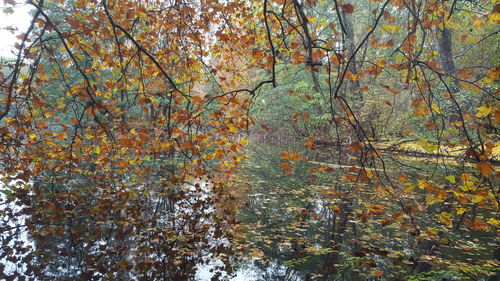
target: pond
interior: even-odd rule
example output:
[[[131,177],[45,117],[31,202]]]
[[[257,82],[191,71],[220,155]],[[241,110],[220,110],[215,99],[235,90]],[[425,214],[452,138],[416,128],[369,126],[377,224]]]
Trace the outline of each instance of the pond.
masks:
[[[173,261],[181,254],[187,267],[176,267],[175,263],[164,262],[174,271],[165,273],[166,280],[231,280],[235,281],[280,280],[300,281],[317,280],[344,280],[348,281],[375,280],[472,280],[493,281],[495,277],[490,276],[499,268],[498,204],[494,188],[498,188],[498,180],[490,177],[491,183],[480,176],[470,164],[435,158],[415,158],[393,154],[382,154],[383,164],[378,157],[361,158],[359,153],[326,146],[310,149],[300,142],[269,142],[252,140],[243,153],[248,156],[231,182],[224,203],[230,202],[233,209],[224,214],[228,219],[221,222],[219,212],[226,212],[227,208],[218,208],[222,204],[204,181],[181,187],[177,197],[160,196],[152,193],[142,204],[145,213],[155,213],[159,219],[151,220],[159,225],[158,229],[151,227],[147,229],[154,234],[143,245],[161,245],[161,239],[168,236],[166,252]],[[22,242],[53,258],[46,274],[57,277],[83,274],[71,268],[60,270],[61,258],[55,250],[70,245],[62,229],[49,235],[35,230],[29,235],[24,229],[19,234]],[[81,240],[82,245],[92,245],[87,241],[93,241],[99,248],[121,246],[124,252],[131,251],[143,238],[132,235],[117,237],[111,235],[98,237],[91,230],[100,228],[103,223],[95,217],[77,216],[82,230],[95,240]],[[11,261],[0,260],[8,268],[24,270],[24,266],[18,262],[23,256]],[[130,211],[127,204],[117,206],[125,210],[112,215],[121,218]],[[184,233],[194,233],[192,240],[174,241]],[[110,234],[116,228],[103,212]],[[120,262],[137,262],[122,254]],[[103,266],[103,272],[114,274],[114,270]],[[66,261],[77,264],[74,257],[67,257]],[[153,262],[154,255],[148,255],[146,261]],[[16,217],[23,222],[32,217]],[[226,266],[229,259],[232,269]],[[171,232],[153,233],[157,230]]]
[[[434,158],[414,158],[391,155],[382,155],[383,165],[377,160],[360,161],[356,153],[339,153],[336,147],[318,147],[312,151],[299,142],[279,143],[253,142],[247,147],[248,158],[240,170],[236,186],[246,194],[240,198],[243,202],[238,214],[241,232],[237,245],[240,249],[239,256],[234,258],[236,276],[233,280],[469,280],[485,280],[500,265],[493,255],[498,248],[496,229],[493,225],[482,223],[489,219],[498,218],[496,200],[489,195],[477,199],[479,190],[488,195],[487,187],[482,187],[483,182],[469,174],[470,166]],[[207,280],[208,273],[198,274],[199,280]],[[470,200],[461,199],[462,191]],[[366,168],[366,173],[360,172]]]

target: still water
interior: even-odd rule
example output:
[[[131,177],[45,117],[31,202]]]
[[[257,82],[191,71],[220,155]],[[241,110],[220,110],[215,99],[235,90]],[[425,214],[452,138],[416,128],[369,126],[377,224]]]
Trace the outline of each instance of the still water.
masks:
[[[298,143],[275,144],[261,143],[250,144],[248,148],[249,159],[245,161],[239,173],[236,186],[242,190],[239,198],[242,202],[238,215],[241,233],[237,242],[240,254],[232,260],[236,274],[226,277],[231,280],[453,280],[487,280],[499,265],[492,255],[498,247],[496,228],[492,225],[468,227],[463,221],[478,219],[482,222],[498,216],[498,207],[491,197],[478,201],[457,203],[450,188],[458,187],[461,175],[470,171],[471,167],[437,158],[411,158],[394,155],[383,155],[384,167],[378,160],[361,162],[354,153],[339,153],[337,148],[324,147],[311,150]],[[197,280],[210,280],[210,266],[204,266],[197,271]],[[363,165],[368,172],[368,177],[358,180]],[[388,180],[394,181],[394,186],[387,188]],[[295,152],[305,160],[293,161],[300,159],[291,152]],[[430,193],[428,184],[437,190]],[[385,180],[378,184],[377,175]]]

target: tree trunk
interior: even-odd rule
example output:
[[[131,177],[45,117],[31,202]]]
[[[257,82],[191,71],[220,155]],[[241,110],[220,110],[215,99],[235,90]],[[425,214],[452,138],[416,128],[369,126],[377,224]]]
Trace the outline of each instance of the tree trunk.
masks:
[[[452,51],[452,47],[451,30],[447,28],[441,29],[438,27],[436,27],[436,41],[438,49],[438,59],[441,66],[446,74],[452,74],[456,70]]]
[[[313,49],[314,45],[309,29],[307,16],[305,14],[303,7],[298,0],[293,0],[299,22],[304,34],[304,38],[303,45],[307,53],[307,58],[306,65],[311,68],[311,72],[313,87],[316,92],[321,92],[321,88],[318,77],[318,73],[317,66],[322,64],[320,62],[314,61],[313,56]]]
[[[357,62],[355,57],[355,51],[356,47],[355,42],[355,34],[353,20],[353,13],[348,13],[342,12],[342,17],[345,35],[344,45],[346,49],[347,59],[351,58],[350,63],[348,67],[348,71],[355,77],[354,81],[350,80],[347,85],[348,95],[349,98],[352,102],[351,107],[353,111],[353,114],[360,114],[364,106],[364,100],[361,94],[360,89],[360,84],[359,80],[357,76]],[[363,140],[362,128],[360,127],[365,127],[365,123],[370,122],[370,118],[365,118],[369,120],[363,120],[357,115],[360,125],[356,124],[354,126],[355,132],[358,140]]]
[[[452,48],[452,35],[451,30],[446,27],[442,29],[436,26],[435,31],[435,38],[437,46],[438,52],[438,59],[441,67],[444,73],[448,75],[453,75],[456,70],[455,61],[454,63]],[[456,122],[461,120],[456,111],[455,105],[449,101],[446,106],[446,110],[448,113],[450,123],[451,122]],[[458,82],[456,79],[452,79],[451,83],[448,87],[452,94],[459,92]]]

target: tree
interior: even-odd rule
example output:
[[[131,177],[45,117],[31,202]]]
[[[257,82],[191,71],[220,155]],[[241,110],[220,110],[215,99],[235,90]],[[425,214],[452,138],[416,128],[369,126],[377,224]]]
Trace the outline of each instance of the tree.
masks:
[[[225,256],[229,250],[223,241],[231,238],[231,231],[225,227],[233,220],[230,206],[224,205],[225,187],[224,182],[239,159],[238,133],[247,128],[249,120],[245,114],[250,102],[248,95],[252,90],[229,91],[234,85],[230,83],[208,93],[203,90],[208,84],[225,78],[215,75],[218,70],[211,58],[219,57],[222,52],[236,53],[252,38],[242,32],[245,22],[236,22],[249,16],[249,8],[243,3],[190,2],[172,1],[153,4],[144,2],[32,1],[35,12],[29,30],[20,36],[22,40],[16,62],[5,65],[9,72],[2,80],[2,151],[3,174],[9,179],[21,179],[30,184],[9,187],[5,192],[23,209],[4,209],[7,220],[1,228],[9,239],[2,240],[3,246],[2,258],[9,257],[17,263],[14,253],[21,254],[29,250],[9,243],[15,235],[11,230],[25,229],[33,240],[32,253],[24,257],[25,267],[13,272],[7,268],[2,276],[7,279],[22,276],[62,279],[185,279],[192,274],[196,265],[207,261],[208,255]],[[27,216],[26,223],[13,226],[8,222],[15,216]],[[209,189],[213,195],[199,197]]]
[[[498,60],[479,65],[460,57],[496,42],[499,6],[489,1],[390,0],[350,1],[281,0],[247,1],[115,1],[103,0],[49,1],[29,1],[34,13],[29,29],[19,36],[17,60],[2,64],[0,111],[0,155],[5,183],[19,179],[25,183],[4,188],[4,205],[13,204],[18,207],[2,209],[2,259],[27,265],[3,270],[3,278],[99,279],[186,280],[194,274],[197,265],[208,262],[207,257],[220,259],[229,273],[237,239],[237,204],[231,194],[231,181],[243,158],[244,133],[254,124],[249,113],[259,96],[280,105],[274,116],[285,116],[282,123],[292,127],[310,150],[321,143],[336,143],[338,155],[355,156],[356,162],[338,163],[338,182],[330,192],[347,196],[343,206],[331,205],[330,235],[321,243],[335,250],[346,242],[343,235],[353,215],[365,221],[375,218],[383,225],[397,224],[413,235],[437,237],[423,212],[431,212],[435,221],[446,228],[461,227],[492,233],[497,226],[498,191],[492,157],[500,114],[495,84],[499,77]],[[460,174],[446,176],[446,184],[388,173],[386,159],[374,139],[397,135],[414,135],[425,150],[444,158],[444,147],[464,147],[463,156],[473,159],[476,170],[462,169]],[[361,182],[372,186],[378,198],[389,198],[390,206],[376,205],[355,206],[354,187]],[[337,273],[332,266],[342,259],[340,253],[329,251],[322,273],[325,279]],[[286,174],[292,173],[294,163],[306,160],[295,152],[285,152],[281,166]],[[462,30],[456,22],[472,22],[476,30]],[[32,246],[21,243],[21,229],[29,235]],[[356,246],[365,255],[381,252]],[[312,216],[306,206],[300,216]],[[453,37],[460,37],[460,43],[451,45]],[[14,222],[15,216],[25,217],[25,221]],[[313,169],[312,174],[333,171]],[[415,128],[403,128],[398,121]],[[424,195],[425,203],[415,201]]]

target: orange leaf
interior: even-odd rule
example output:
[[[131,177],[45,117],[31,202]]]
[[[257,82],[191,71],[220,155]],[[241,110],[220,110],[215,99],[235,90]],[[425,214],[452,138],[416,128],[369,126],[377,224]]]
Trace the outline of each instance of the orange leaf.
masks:
[[[357,152],[361,151],[362,147],[361,143],[357,142],[353,142],[350,147],[346,149],[347,151],[352,152]]]
[[[477,166],[478,170],[480,171],[483,176],[488,177],[491,172],[494,172],[494,168],[492,166],[490,162],[480,162],[482,163],[478,163]]]
[[[318,217],[318,216],[315,212],[311,212],[310,215],[313,219],[317,219]]]
[[[301,119],[305,121],[310,120],[310,114],[308,112],[304,112]]]
[[[304,142],[304,145],[308,147],[310,149],[314,149],[314,137],[310,136],[306,142]]]
[[[375,214],[379,215],[384,213],[385,206],[381,205],[375,205],[371,206],[367,206],[367,209],[373,213],[374,214]]]
[[[283,172],[286,174],[291,174],[292,172],[292,170],[289,163],[282,163],[281,165],[283,168]]]
[[[48,124],[47,121],[43,120],[41,120],[36,123],[36,128],[39,129],[44,129],[48,128]]]
[[[446,199],[447,197],[447,193],[445,191],[441,190],[439,190],[438,193],[437,198],[440,199]]]
[[[340,208],[336,205],[329,207],[335,212],[339,213],[340,212]]]
[[[479,219],[472,221],[469,219],[465,219],[464,222],[464,224],[474,229],[478,230],[489,231],[490,229],[488,225]]]
[[[393,218],[389,218],[381,220],[380,219],[380,223],[383,225],[381,226],[385,226],[394,220]]]
[[[400,93],[399,90],[396,89],[384,84],[380,84],[381,86],[389,91],[394,94],[398,94]]]
[[[294,152],[292,152],[288,154],[288,158],[291,160],[295,161],[299,161],[304,160],[303,158],[298,155],[298,153]]]
[[[403,176],[399,176],[399,177],[395,179],[401,182],[405,182],[405,183],[409,181],[407,177]]]

